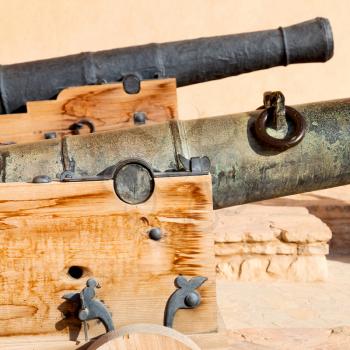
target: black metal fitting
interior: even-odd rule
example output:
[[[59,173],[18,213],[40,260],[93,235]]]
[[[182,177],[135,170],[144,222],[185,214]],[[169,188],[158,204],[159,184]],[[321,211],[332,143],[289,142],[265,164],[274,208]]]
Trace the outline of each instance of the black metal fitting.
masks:
[[[147,233],[149,234],[149,238],[153,240],[158,241],[162,238],[163,234],[161,229],[159,228],[153,228]]]
[[[195,176],[208,174],[210,169],[210,161],[208,157],[194,157],[188,159],[179,154],[179,161],[181,164],[181,169],[169,169],[163,172],[152,168],[149,164],[141,159],[135,158],[125,160],[106,168],[101,172],[96,175],[90,176],[79,176],[70,170],[65,170],[57,177],[63,182],[99,181],[113,179],[115,192],[120,199],[129,204],[138,204],[144,202],[152,195],[154,188],[154,179],[164,177]]]
[[[48,132],[44,134],[44,138],[47,139],[53,139],[57,138],[57,133],[55,132]]]
[[[194,174],[199,174],[208,173],[210,169],[211,164],[209,159],[207,156],[199,157],[192,157],[189,159],[186,158],[180,154],[179,153],[178,158],[181,164],[186,172],[190,172]]]
[[[187,307],[193,308],[199,305],[201,300],[201,299],[198,293],[196,292],[191,292],[186,296],[184,301]]]
[[[141,80],[138,75],[133,74],[129,74],[123,77],[123,85],[124,91],[128,94],[136,94],[140,92],[141,86]]]
[[[79,135],[80,133],[80,129],[82,129],[84,125],[88,127],[91,134],[95,132],[95,126],[93,122],[88,119],[82,119],[77,122],[70,125],[69,130],[71,130],[72,134],[75,135]]]
[[[50,183],[52,181],[51,177],[50,177],[46,175],[38,175],[40,176],[35,176],[32,181],[32,183]]]
[[[120,162],[115,166],[115,170],[113,176],[114,189],[116,194],[123,202],[134,205],[142,203],[148,200],[153,193],[155,184],[154,181],[154,176],[152,168],[148,163],[140,159],[135,158]]]
[[[169,298],[166,305],[164,315],[164,326],[172,328],[175,315],[178,309],[191,309],[195,308],[199,306],[201,302],[201,298],[199,292],[195,290],[202,285],[208,278],[199,276],[194,277],[189,280],[182,276],[179,276],[175,278],[174,284],[177,289]]]
[[[145,112],[135,112],[133,115],[134,124],[137,125],[141,125],[146,123],[147,116]]]
[[[68,293],[63,296],[63,299],[70,301],[77,305],[79,309],[78,312],[78,316],[79,320],[83,322],[85,336],[85,340],[88,341],[88,334],[87,321],[97,319],[101,321],[105,328],[107,333],[115,330],[112,318],[110,313],[102,302],[95,297],[96,293],[95,288],[102,288],[97,281],[93,278],[89,278],[86,283],[86,287],[79,293]]]

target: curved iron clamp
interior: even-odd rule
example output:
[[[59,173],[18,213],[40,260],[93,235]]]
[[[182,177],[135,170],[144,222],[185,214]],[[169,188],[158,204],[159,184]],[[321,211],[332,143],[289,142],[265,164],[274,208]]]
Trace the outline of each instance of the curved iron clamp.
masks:
[[[95,132],[95,126],[93,122],[91,120],[87,119],[82,119],[77,122],[70,125],[69,128],[71,131],[73,135],[79,135],[80,133],[80,129],[82,129],[84,125],[88,127],[91,134]]]
[[[86,281],[86,287],[79,293],[69,293],[64,295],[63,298],[79,305],[78,317],[80,321],[82,321],[84,326],[85,340],[88,341],[87,326],[87,321],[97,319],[101,321],[105,328],[107,333],[111,331],[115,330],[112,318],[109,312],[104,304],[99,300],[95,298],[96,295],[95,288],[100,288],[99,283],[95,279],[91,278]]]
[[[255,136],[262,144],[278,150],[285,150],[296,145],[304,138],[306,129],[306,122],[303,116],[297,111],[294,108],[284,105],[284,95],[278,91],[276,92],[266,92],[264,95],[264,106],[257,109],[264,109],[255,121],[254,126]],[[282,122],[289,118],[292,122],[294,126],[293,132],[289,135],[282,139],[277,138],[270,136],[267,132],[267,123],[272,111],[273,119],[273,127],[280,130]]]
[[[208,278],[199,276],[194,277],[189,280],[182,276],[177,276],[174,283],[177,289],[169,298],[166,305],[165,309],[164,318],[164,326],[172,328],[175,315],[178,309],[191,309],[195,308],[199,306],[201,302],[201,298],[199,292],[195,290],[203,284]]]

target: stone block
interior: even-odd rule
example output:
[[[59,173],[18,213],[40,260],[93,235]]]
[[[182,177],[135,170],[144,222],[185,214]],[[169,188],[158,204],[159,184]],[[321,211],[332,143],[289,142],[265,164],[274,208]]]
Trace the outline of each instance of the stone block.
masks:
[[[329,246],[327,243],[321,242],[319,243],[301,244],[297,246],[298,255],[328,255],[329,253]]]
[[[253,257],[245,259],[242,263],[240,270],[239,279],[243,281],[253,281],[266,279],[267,275],[266,271],[269,264],[269,260],[268,257]]]
[[[289,243],[302,243],[325,242],[329,241],[332,236],[331,229],[318,218],[310,214],[306,208],[298,207],[283,207],[249,204],[239,206],[215,211],[214,230],[216,242],[220,243],[257,242],[268,242],[280,240]]]
[[[290,255],[297,254],[297,245],[293,243],[289,244],[278,241],[271,241],[273,242],[253,243],[215,243],[215,255],[230,255],[257,254],[264,255],[285,254]]]
[[[264,255],[242,256],[237,255],[229,258],[225,258],[217,257],[217,277],[231,280],[252,281],[273,280],[278,279],[299,282],[315,282],[326,281],[328,276],[328,268],[325,256],[320,255],[310,256],[282,255]]]
[[[296,257],[291,255],[284,255],[280,256],[272,256],[270,260],[269,264],[267,268],[267,273],[268,273],[270,277],[275,278],[283,279],[287,279],[287,274],[290,266],[296,259]]]
[[[328,270],[327,261],[325,256],[299,256],[289,267],[287,276],[288,280],[310,282],[315,282],[326,281],[328,277]]]

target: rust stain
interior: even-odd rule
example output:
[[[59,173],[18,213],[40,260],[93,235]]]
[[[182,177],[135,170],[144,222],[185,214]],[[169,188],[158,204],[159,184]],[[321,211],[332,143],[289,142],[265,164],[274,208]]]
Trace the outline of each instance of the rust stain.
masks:
[[[172,218],[190,218],[196,220],[204,220],[208,217],[207,209],[208,205],[211,205],[211,201],[208,197],[207,193],[202,186],[193,181],[187,181],[186,183],[173,185],[165,189],[161,189],[160,191],[164,197],[164,204],[156,214],[160,216],[165,215]],[[178,203],[182,203],[184,204],[175,208],[171,204],[175,202]]]
[[[86,116],[87,117],[91,116],[91,109],[98,107],[99,99],[103,98],[119,90],[115,87],[109,87],[111,88],[106,88],[102,90],[94,91],[89,92],[81,94],[73,98],[67,100],[62,106],[62,113],[77,117],[82,117]]]
[[[0,305],[0,321],[6,321],[21,318],[28,318],[32,317],[38,312],[38,308],[35,306],[30,305],[8,304],[4,304]]]
[[[36,214],[32,211],[35,210],[47,208],[71,208],[83,202],[87,203],[95,199],[103,199],[106,195],[106,191],[101,191],[99,192],[92,193],[81,195],[73,195],[65,197],[55,197],[42,199],[26,200],[8,200],[0,201],[1,204],[4,204],[14,202],[31,203],[38,205],[27,208],[23,209],[8,210],[1,213],[1,216],[8,218],[13,217],[19,217],[32,216]],[[59,213],[55,216],[59,218]]]
[[[17,226],[5,223],[6,222],[0,221],[0,230],[4,230],[17,228]]]

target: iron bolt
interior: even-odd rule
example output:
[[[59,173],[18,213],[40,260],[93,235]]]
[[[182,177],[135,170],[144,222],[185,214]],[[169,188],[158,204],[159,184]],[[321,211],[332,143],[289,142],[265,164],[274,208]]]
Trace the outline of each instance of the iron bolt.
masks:
[[[195,292],[191,292],[186,296],[184,301],[186,305],[186,306],[191,307],[195,307],[199,305],[201,300],[199,294]]]
[[[146,122],[147,117],[146,113],[142,112],[136,112],[133,114],[134,124],[145,124]]]
[[[82,309],[81,309],[79,313],[79,319],[82,321],[84,321],[88,319],[89,315],[89,310],[86,308]]]
[[[162,235],[162,230],[159,228],[152,228],[149,232],[149,238],[153,240],[157,241],[161,239],[163,234]]]
[[[123,79],[123,85],[124,91],[128,94],[136,94],[140,92],[141,87],[140,83],[141,84],[140,78],[136,75],[132,74],[128,74],[130,75],[126,75]]]
[[[44,138],[47,139],[53,139],[57,138],[57,136],[56,132],[48,132],[44,134]]]
[[[50,183],[52,181],[50,176],[45,175],[38,175],[40,176],[35,176],[32,181],[32,183]]]

